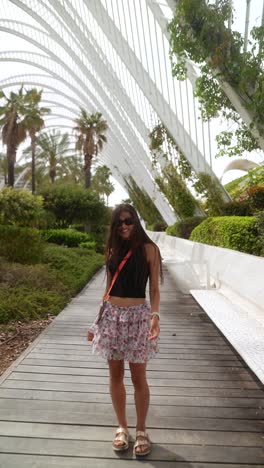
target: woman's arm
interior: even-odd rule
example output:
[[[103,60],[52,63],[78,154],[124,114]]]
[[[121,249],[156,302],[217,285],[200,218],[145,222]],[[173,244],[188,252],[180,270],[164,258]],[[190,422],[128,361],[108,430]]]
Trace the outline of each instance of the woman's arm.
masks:
[[[150,274],[149,275],[149,288],[151,311],[153,313],[158,312],[159,314],[160,298],[159,282],[160,278],[160,255],[158,247],[154,244],[146,244],[146,251]],[[154,315],[151,320],[150,335],[149,340],[153,340],[157,338],[159,334],[160,330],[159,325],[159,316]]]
[[[103,301],[109,288],[111,283],[111,275],[109,270],[107,266],[106,265],[106,270],[107,278],[105,291],[103,297]]]

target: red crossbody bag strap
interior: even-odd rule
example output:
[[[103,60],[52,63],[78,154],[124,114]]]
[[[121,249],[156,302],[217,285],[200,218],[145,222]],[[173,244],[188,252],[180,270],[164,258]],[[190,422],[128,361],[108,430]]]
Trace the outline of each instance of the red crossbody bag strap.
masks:
[[[104,296],[104,300],[106,300],[106,302],[109,298],[110,292],[118,276],[125,264],[132,254],[133,253],[135,249],[134,250],[130,249],[129,251],[120,263],[113,277],[110,285],[105,295]],[[138,242],[135,247],[136,248],[139,244]]]

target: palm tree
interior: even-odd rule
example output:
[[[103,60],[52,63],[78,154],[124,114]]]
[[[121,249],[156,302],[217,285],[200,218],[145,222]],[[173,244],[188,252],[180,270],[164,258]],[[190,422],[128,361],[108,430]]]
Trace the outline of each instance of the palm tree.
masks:
[[[54,183],[57,173],[58,167],[62,164],[66,156],[69,151],[69,137],[68,133],[63,134],[59,131],[53,130],[49,133],[43,133],[39,135],[36,139],[36,164],[39,170],[44,167],[48,171],[51,183]],[[24,150],[23,154],[26,156],[31,153],[31,146]]]
[[[33,195],[35,192],[35,182],[36,178],[35,173],[36,146],[37,134],[45,125],[43,117],[46,114],[50,113],[50,109],[39,106],[42,96],[42,90],[38,91],[35,87],[27,92],[25,96],[25,100],[27,107],[25,118],[25,124],[31,140],[31,153],[32,157],[31,162],[32,193]]]
[[[111,173],[110,169],[106,166],[105,165],[103,166],[99,166],[93,176],[92,181],[91,188],[101,196],[104,198],[104,196],[106,197],[106,201],[108,206],[108,199],[111,194],[114,190],[114,186],[111,182],[110,179]]]
[[[108,127],[107,121],[102,119],[102,114],[98,112],[88,115],[87,111],[83,108],[80,108],[80,117],[73,120],[78,125],[74,128],[77,132],[77,136],[76,149],[79,151],[83,151],[84,157],[85,186],[85,187],[89,188],[91,184],[91,166],[93,157],[97,155],[98,151],[102,151],[103,146],[107,141],[107,137],[103,134],[107,131]]]
[[[84,178],[83,163],[82,156],[75,154],[70,156],[64,157],[60,164],[58,168],[58,180],[79,184],[81,183],[83,186]]]
[[[25,96],[23,92],[23,85],[17,93],[11,92],[9,97],[6,96],[2,90],[0,90],[0,99],[5,99],[5,104],[0,107],[0,127],[2,127],[2,138],[3,144],[7,146],[7,170],[8,174],[7,181],[8,185],[14,187],[14,180],[15,176],[14,171],[18,146],[27,138],[27,131],[24,117],[25,111]]]

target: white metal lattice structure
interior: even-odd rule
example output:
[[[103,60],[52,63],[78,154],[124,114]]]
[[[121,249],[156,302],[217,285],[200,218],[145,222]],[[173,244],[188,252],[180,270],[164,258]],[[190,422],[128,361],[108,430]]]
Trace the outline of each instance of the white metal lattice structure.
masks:
[[[209,128],[199,118],[198,106],[193,93],[197,73],[192,64],[188,63],[188,79],[184,82],[179,82],[172,77],[169,56],[168,32],[166,26],[175,5],[173,0],[51,0],[2,0],[0,7],[0,33],[18,38],[22,45],[1,48],[0,61],[17,64],[18,72],[1,80],[0,87],[11,89],[23,83],[43,88],[43,98],[54,110],[53,118],[47,117],[47,126],[65,126],[69,131],[73,128],[72,120],[78,113],[80,105],[90,112],[100,111],[109,123],[108,142],[100,158],[111,170],[115,178],[125,187],[125,179],[131,175],[139,186],[145,189],[155,203],[165,220],[170,224],[174,222],[175,215],[170,205],[157,188],[155,182],[155,172],[152,166],[148,146],[148,133],[159,120],[163,122],[196,172],[206,172],[215,178],[211,167],[212,153]],[[223,189],[224,198],[229,198]]]

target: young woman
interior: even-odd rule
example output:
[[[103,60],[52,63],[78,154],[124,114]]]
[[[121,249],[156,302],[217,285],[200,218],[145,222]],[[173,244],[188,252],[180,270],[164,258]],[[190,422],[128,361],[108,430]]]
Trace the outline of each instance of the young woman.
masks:
[[[142,227],[136,211],[130,204],[121,204],[113,212],[106,254],[107,282],[106,293],[110,286],[113,277],[122,260],[131,249],[132,253],[120,272],[111,290],[100,321],[92,326],[93,337],[93,351],[108,359],[110,375],[110,391],[113,405],[119,426],[113,444],[113,450],[122,451],[129,448],[129,435],[126,414],[126,392],[123,380],[124,376],[124,361],[128,361],[134,388],[134,394],[137,420],[136,429],[136,441],[134,447],[134,453],[138,456],[147,455],[150,451],[150,441],[145,427],[145,423],[149,405],[149,389],[146,377],[146,371],[147,361],[155,356],[158,351],[157,340],[160,332],[159,321],[159,305],[160,301],[159,286],[159,280],[162,276],[161,258],[159,249],[147,235]],[[146,301],[146,285],[149,278],[150,306]]]

